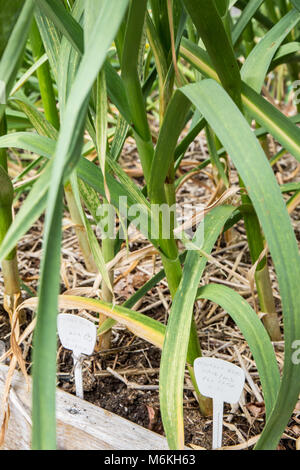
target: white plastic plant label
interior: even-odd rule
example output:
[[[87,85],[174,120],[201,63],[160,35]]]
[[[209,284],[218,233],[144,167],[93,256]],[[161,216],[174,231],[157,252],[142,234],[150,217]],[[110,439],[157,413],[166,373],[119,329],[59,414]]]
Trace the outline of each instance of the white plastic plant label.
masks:
[[[205,396],[213,399],[213,449],[221,448],[222,444],[223,412],[223,406],[224,402],[234,404],[239,401],[245,382],[245,375],[243,370],[239,367],[227,361],[209,357],[201,357],[194,360],[194,369],[197,385],[201,394]]]
[[[59,337],[63,347],[73,351],[74,370],[76,393],[78,397],[83,398],[83,392],[82,369],[81,358],[82,354],[89,355],[93,353],[96,341],[96,334],[97,332],[95,324],[79,316],[68,314],[59,314],[57,322]]]
[[[60,314],[58,317],[58,333],[62,344],[64,348],[69,349],[77,353],[82,354],[88,355],[92,354],[95,346],[96,338],[96,328],[95,324],[88,320],[78,316],[70,314]]]

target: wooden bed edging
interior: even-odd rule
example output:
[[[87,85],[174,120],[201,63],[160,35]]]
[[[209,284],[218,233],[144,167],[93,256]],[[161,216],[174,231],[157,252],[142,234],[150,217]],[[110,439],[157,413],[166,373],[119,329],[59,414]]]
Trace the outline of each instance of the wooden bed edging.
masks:
[[[168,450],[166,438],[144,428],[99,407],[61,390],[57,389],[56,399],[57,413],[57,448],[67,450]],[[27,391],[27,387],[23,375],[16,371],[14,375],[9,399],[10,409],[10,418],[4,444],[2,450],[31,450],[31,393]],[[8,369],[6,365],[0,364],[0,398],[2,400],[5,381]]]

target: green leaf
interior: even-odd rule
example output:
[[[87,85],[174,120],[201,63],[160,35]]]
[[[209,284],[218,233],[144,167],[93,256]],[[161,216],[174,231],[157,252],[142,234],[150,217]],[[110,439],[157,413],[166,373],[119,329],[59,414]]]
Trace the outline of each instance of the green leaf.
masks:
[[[260,125],[267,129],[270,134],[278,140],[284,148],[290,152],[299,162],[300,160],[300,129],[286,116],[270,103],[257,93],[250,87],[245,84],[243,84],[242,100],[250,116],[256,120]]]
[[[155,204],[159,204],[164,202],[164,185],[167,174],[171,164],[174,162],[174,153],[178,139],[186,121],[187,114],[190,108],[190,102],[180,91],[176,91],[171,100],[167,108],[166,113],[159,135],[157,145],[155,151],[151,168],[151,174],[148,191],[151,202]]]
[[[107,186],[106,179],[106,164],[107,142],[108,110],[107,100],[107,96],[106,79],[105,72],[103,69],[100,73],[97,79],[96,92],[96,118],[95,122],[96,132],[96,139],[98,159],[103,176],[106,190],[106,195],[108,201],[109,199],[109,190]]]
[[[280,186],[281,192],[283,193],[288,192],[292,192],[300,190],[300,183],[298,182],[294,182],[290,183],[287,183]]]
[[[153,155],[153,147],[152,138],[148,122],[142,87],[140,81],[139,68],[141,53],[140,47],[143,47],[143,40],[145,19],[147,4],[147,0],[131,0],[127,18],[121,64],[121,75],[125,90],[130,110],[132,121],[132,125],[141,163],[143,168],[146,184],[149,182],[150,172]]]
[[[260,41],[253,49],[243,65],[241,72],[242,80],[259,93],[260,93],[262,87],[271,62],[277,50],[282,42],[292,29],[296,26],[300,19],[300,14],[297,10],[293,9],[278,22]]]
[[[18,111],[8,108],[6,109],[6,113],[7,127],[8,131],[23,131],[32,127],[29,121],[24,114]]]
[[[5,98],[7,99],[13,86],[22,57],[31,23],[34,7],[34,2],[31,0],[26,0],[12,32],[0,62],[0,81],[2,81],[5,86]],[[5,104],[0,103],[0,119],[5,111]],[[2,85],[1,83],[1,94],[2,92]],[[4,99],[1,95],[1,101]]]
[[[134,334],[142,338],[160,348],[162,348],[165,331],[165,325],[154,319],[138,312],[136,312],[124,307],[115,305],[113,306],[100,300],[74,296],[62,295],[58,297],[59,303],[58,307],[64,309],[80,309],[90,310],[94,312],[101,313],[120,323],[125,326]],[[29,308],[36,308],[38,303],[38,298],[31,298],[22,303],[22,307]]]
[[[38,5],[45,16],[52,21],[59,31],[67,37],[75,48],[80,52],[84,51],[83,50],[83,38],[82,29],[77,22],[73,17],[65,8],[60,0],[36,0],[37,5]]]
[[[126,121],[122,116],[119,116],[117,122],[114,138],[111,146],[110,153],[111,158],[115,161],[118,161],[125,143],[125,141],[127,137],[129,129],[129,126]]]
[[[284,370],[277,400],[257,447],[267,449],[274,449],[277,444],[292,413],[300,391],[299,375],[300,365],[292,362],[293,344],[300,336],[300,308],[298,300],[297,288],[300,278],[300,258],[296,238],[278,184],[262,149],[241,113],[219,85],[214,80],[206,80],[202,82],[184,87],[182,90],[205,117],[220,139],[235,165],[244,183],[261,224],[274,264],[277,275],[282,302],[284,321],[285,353]]]
[[[253,118],[281,143],[281,145],[285,148],[300,162],[300,129],[287,117],[250,87],[244,83],[242,85],[242,102],[249,115]],[[212,78],[217,81],[219,81],[206,52],[198,46],[183,38],[181,48],[181,53],[183,57],[191,63],[202,73],[207,77]]]
[[[132,120],[130,112],[130,109],[125,89],[124,84],[121,78],[107,59],[104,66],[106,76],[106,80],[108,91],[108,95],[110,99],[116,106],[128,124],[132,125]]]
[[[122,55],[121,74],[125,87],[133,123],[136,131],[143,140],[148,141],[151,137],[144,104],[144,100],[138,74],[137,63],[138,65],[140,42],[143,31],[147,4],[147,0],[131,0],[129,9],[126,29],[124,46]]]
[[[225,17],[227,13],[229,6],[229,0],[214,0],[215,4],[216,4],[217,10],[219,14],[221,17]]]
[[[40,135],[48,137],[53,140],[57,139],[58,133],[56,129],[52,125],[37,108],[33,105],[25,98],[17,97],[19,98],[12,98],[9,100],[18,105],[18,106],[24,113],[28,118],[32,125]]]
[[[221,18],[218,13],[214,2],[210,0],[184,0],[184,3],[196,27],[209,55],[222,84],[225,89],[240,108],[241,106],[241,79],[238,66],[233,49]]]
[[[59,85],[64,79],[65,74],[69,75],[71,73],[67,69],[63,67],[65,58],[64,54],[68,54],[76,59],[77,55],[73,49],[68,47],[66,41],[61,40],[61,33],[53,21],[47,17],[37,7],[36,17],[45,48],[55,77],[56,77]],[[117,72],[107,59],[104,66],[105,70],[109,98],[116,106],[122,115],[131,126],[132,120],[130,114],[129,106],[123,82]],[[84,47],[83,40],[76,38],[76,29],[80,29],[80,37],[83,38],[83,31],[81,26],[78,22],[75,29],[69,27],[69,32],[66,36],[71,45],[77,43],[76,51],[82,55],[84,51]],[[84,4],[82,0],[76,2],[73,13],[79,21],[82,6]],[[62,65],[58,74],[58,71],[59,61]],[[74,71],[75,64],[71,62],[71,67]],[[60,88],[60,95],[62,96],[62,88]],[[70,14],[66,16],[69,18]]]
[[[14,27],[24,3],[24,0],[16,0],[12,2],[11,0],[1,0],[0,3],[0,58],[1,58],[8,42],[11,33]]]
[[[60,31],[56,28],[55,24],[42,12],[40,8],[36,4],[35,13],[35,18],[43,43],[54,77],[57,81],[58,75],[57,67],[58,63],[60,50],[61,39],[61,35]]]
[[[240,37],[250,21],[256,12],[260,7],[262,4],[264,0],[250,0],[247,5],[242,12],[242,13],[238,20],[234,26],[232,33],[232,40],[234,45],[237,43]]]
[[[201,116],[198,121],[198,122],[191,126],[188,133],[180,142],[176,148],[174,153],[175,159],[176,160],[180,157],[184,155],[189,146],[201,131],[205,127],[206,123],[205,119]],[[177,161],[176,164],[177,166]]]
[[[39,288],[39,302],[34,340],[33,377],[33,449],[40,449],[55,448],[55,392],[56,376],[55,372],[56,350],[56,331],[57,297],[59,286],[62,203],[62,190],[64,179],[69,176],[78,163],[82,145],[83,129],[90,91],[97,76],[105,60],[107,52],[114,38],[127,7],[128,1],[123,1],[121,5],[117,0],[104,0],[98,8],[95,25],[90,35],[85,54],[83,56],[68,99],[53,161],[47,204],[40,283]],[[64,23],[63,28],[75,25]],[[51,275],[47,272],[51,268]],[[52,16],[53,22],[57,20]]]
[[[218,172],[219,176],[223,181],[226,188],[230,187],[229,186],[229,183],[224,167],[221,162],[216,148],[216,145],[213,132],[209,126],[208,127],[207,125],[206,130],[207,143],[211,161],[212,163],[216,168]]]
[[[24,85],[28,80],[39,68],[45,64],[48,60],[47,54],[43,54],[27,71],[23,74],[14,86],[10,94],[11,96],[15,94],[20,88],[24,86]]]
[[[189,251],[185,263],[181,282],[174,299],[169,317],[161,359],[160,374],[160,404],[163,423],[170,449],[184,449],[183,417],[183,386],[185,366],[188,348],[194,303],[200,280],[207,262],[206,258],[197,256],[194,251]],[[209,213],[197,229],[198,234],[204,233],[202,249],[207,253],[211,251],[227,219],[232,215],[234,208],[230,206],[216,207]]]
[[[270,29],[274,26],[274,22],[268,17],[270,16],[266,16],[258,9],[253,15],[255,19],[259,22],[259,26],[261,26],[265,29],[269,30]],[[249,1],[245,0],[238,0],[237,4],[236,6],[243,11],[247,6]]]
[[[0,260],[3,260],[12,250],[16,245],[19,240],[30,228],[33,224],[41,215],[45,208],[47,199],[47,192],[51,170],[51,163],[50,161],[39,178],[33,187],[33,188],[23,204],[21,209],[16,216],[13,222],[10,226],[2,243],[0,249]]]
[[[32,415],[33,424],[32,433],[32,447],[34,450],[41,449],[51,450],[56,448],[56,422],[55,403],[56,381],[56,350],[57,346],[56,331],[57,303],[57,298],[59,294],[59,272],[61,253],[61,239],[62,235],[60,222],[62,217],[63,203],[62,204],[63,187],[59,186],[56,195],[56,202],[52,212],[52,216],[58,223],[49,227],[49,221],[46,227],[47,231],[44,239],[42,264],[41,268],[39,290],[39,307],[37,313],[37,322],[34,335],[33,344],[33,393],[32,398],[33,402]]]
[[[283,44],[277,51],[270,65],[268,72],[275,69],[278,66],[282,64],[300,60],[299,54],[300,50],[300,46],[299,42],[291,42],[287,44]]]
[[[110,289],[112,291],[111,283],[102,253],[100,248],[99,243],[93,231],[90,223],[84,212],[81,202],[79,189],[77,179],[76,170],[71,176],[71,184],[77,206],[82,220],[85,227],[89,243],[96,265],[104,280],[106,284]]]
[[[63,36],[61,40],[57,65],[58,73],[57,82],[59,101],[60,117],[62,121],[64,114],[67,101],[72,85],[75,79],[78,68],[82,55],[77,49],[75,49],[67,36]],[[84,10],[84,4],[83,0],[79,0],[74,5],[72,12],[73,17],[81,30],[80,22],[83,22]]]
[[[45,116],[53,126],[57,129],[59,128],[59,115],[56,103],[55,93],[49,65],[48,61],[37,69],[36,73],[39,85],[41,98],[44,109]],[[31,27],[30,36],[30,42],[34,61],[38,63],[43,55],[48,58],[44,48],[42,40],[36,21],[34,20]]]
[[[292,3],[296,9],[300,12],[300,1],[298,0],[291,0]]]
[[[155,60],[159,83],[160,93],[161,97],[162,97],[164,86],[164,81],[168,71],[166,59],[163,47],[160,41],[160,39],[154,24],[151,17],[147,11],[146,16],[147,35]]]

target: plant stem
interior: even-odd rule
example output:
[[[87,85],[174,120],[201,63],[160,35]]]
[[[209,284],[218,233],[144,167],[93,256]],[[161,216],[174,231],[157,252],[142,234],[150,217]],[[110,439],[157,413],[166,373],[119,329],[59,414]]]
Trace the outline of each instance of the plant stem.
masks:
[[[97,268],[93,257],[88,239],[84,225],[79,211],[76,202],[72,189],[71,184],[67,183],[64,187],[65,196],[70,213],[71,219],[74,224],[75,231],[81,251],[83,255],[86,268],[89,272],[97,272]]]
[[[102,252],[105,263],[107,263],[114,258],[114,245],[115,239],[105,238],[102,241]],[[99,337],[99,341],[97,346],[97,350],[101,350],[110,349],[111,345],[111,330],[109,330]],[[102,281],[102,299],[108,303],[112,303],[113,299],[113,295],[110,289],[104,281]],[[99,327],[106,321],[108,317],[103,314],[99,314]],[[112,268],[108,273],[111,284],[113,287],[114,271]],[[112,220],[114,215],[111,215]]]
[[[213,412],[212,408],[213,404],[211,399],[204,396],[200,393],[195,376],[194,369],[191,365],[188,365],[188,368],[192,383],[194,387],[201,414],[205,417],[212,416]],[[196,357],[201,357],[203,353],[201,353]]]
[[[182,275],[182,271],[180,262],[178,248],[173,233],[173,229],[175,228],[176,214],[171,210],[170,219],[170,232],[171,236],[167,243],[168,257],[162,257],[163,264],[165,271],[172,299],[174,298],[180,283]],[[205,416],[212,416],[212,399],[203,396],[199,391],[195,377],[193,367],[194,366],[188,363],[188,368],[191,380],[193,384],[201,413]],[[166,200],[170,208],[176,208],[176,203],[175,180],[174,163],[170,167],[164,188]],[[197,357],[201,357],[202,353],[194,317],[191,324],[190,341],[190,347],[193,351],[193,355],[192,360],[194,361]],[[173,255],[175,259],[171,259]]]
[[[4,308],[11,318],[12,313],[21,300],[21,295],[16,248],[2,261],[2,271],[4,283]],[[2,243],[12,222],[13,187],[9,177],[5,169],[0,165],[0,244]],[[19,318],[20,316],[20,323],[23,323],[25,319],[24,311],[20,311]]]
[[[17,256],[15,251],[13,259],[7,259],[3,260],[2,265],[2,271],[4,283],[4,302],[3,306],[7,313],[12,313],[20,302],[20,285],[18,267]]]
[[[12,222],[12,211],[14,190],[8,174],[8,166],[7,149],[1,149],[0,152],[0,244],[2,243]],[[19,275],[17,259],[17,252],[15,248],[2,262],[2,271],[4,286],[4,300],[3,305],[10,318],[12,317],[12,313],[21,300],[21,295]],[[7,126],[5,112],[0,120],[0,136],[7,135]],[[25,319],[25,315],[24,311],[19,311],[19,317],[20,323],[24,323]],[[1,45],[1,57],[3,52],[3,51],[11,31],[9,33],[6,39]],[[17,17],[15,17],[14,21],[10,26],[11,30]],[[22,6],[19,3],[19,8]]]
[[[68,207],[70,212],[71,219],[75,226],[75,231],[84,260],[86,268],[90,272],[97,272],[97,268],[91,251],[88,239],[75,199],[70,183],[67,183],[64,188]],[[54,128],[58,130],[60,126],[59,117],[56,105],[56,100],[51,77],[50,70],[48,63],[47,62],[37,69],[37,76],[46,119],[52,124]],[[45,52],[41,37],[37,25],[34,20],[32,26],[30,33],[30,39],[34,61],[38,60]]]
[[[137,68],[139,49],[137,46],[141,41],[147,4],[146,0],[132,0],[130,3],[124,45],[121,70],[129,104],[131,109],[131,115],[134,127],[134,135],[144,174],[146,185],[149,184],[154,151],[144,100],[141,91],[141,87]],[[165,271],[168,284],[172,298],[174,298],[182,276],[182,270],[180,262],[178,248],[174,236],[173,230],[170,230],[170,238],[166,239],[160,238],[161,251],[163,252],[162,260]],[[167,202],[170,208],[175,202],[174,167],[170,167],[165,187],[162,194],[154,194],[153,199],[157,205],[164,204]],[[192,341],[195,342],[196,349],[201,352],[199,341],[194,323],[192,324],[191,335]],[[164,95],[165,102],[164,106],[161,110],[161,123],[163,120],[164,112],[167,108],[168,101],[171,97],[171,92],[169,98]],[[201,408],[211,414],[212,408],[203,404]],[[198,395],[199,403],[205,398]],[[191,374],[193,383],[196,390],[196,383]],[[164,94],[165,90],[162,89],[159,91]],[[168,62],[165,56],[166,63]]]
[[[245,49],[246,57],[250,54],[253,48],[255,47],[254,34],[252,21],[250,21],[246,27],[243,34],[244,44]]]
[[[193,17],[194,21],[199,30],[202,34],[202,38],[210,55],[213,62],[215,61],[215,67],[224,88],[231,96],[242,113],[245,115],[242,104],[241,97],[241,77],[238,67],[235,68],[235,81],[231,78],[231,82],[226,75],[227,69],[222,62],[219,62],[222,51],[222,45],[220,44],[216,47],[211,29],[206,29],[206,25],[202,23],[204,18]],[[251,258],[253,263],[256,262],[264,248],[264,240],[259,221],[249,197],[244,194],[241,199],[249,208],[244,215],[244,220]],[[269,299],[272,296],[271,283],[261,282],[260,276],[257,277],[258,283],[257,288],[260,302],[266,307],[265,299]],[[232,40],[228,35],[228,44],[227,48],[228,62],[237,63],[234,54]],[[211,15],[210,19],[213,25],[214,19],[218,24],[217,17],[213,11],[214,7],[211,3]],[[265,257],[258,265],[257,270],[259,270],[266,266],[268,270]],[[206,3],[206,9],[208,6],[208,2],[204,1],[198,4],[199,11]],[[187,5],[194,3],[193,0],[184,0]],[[202,9],[203,16],[210,10]],[[243,189],[244,185],[240,178],[240,184]],[[230,88],[236,82],[235,89]],[[272,336],[273,328],[272,331],[268,331],[269,335]],[[271,314],[274,320],[273,312],[266,312]],[[266,305],[270,306],[270,302]]]
[[[264,257],[257,267],[255,274],[255,279],[260,307],[261,311],[267,314],[264,318],[264,324],[272,341],[277,341],[281,339],[279,320],[276,312],[269,272],[266,257]],[[249,248],[251,259],[253,264],[256,263],[260,255],[264,249],[264,241],[259,221],[251,202],[248,196],[244,194],[242,197],[242,201],[247,209],[244,213],[244,221]],[[243,187],[243,183],[241,181],[241,187]]]
[[[6,172],[8,171],[7,158],[7,153],[6,149],[0,149],[0,165]],[[7,131],[7,126],[5,113],[2,118],[1,120],[0,118],[0,136],[6,135]]]
[[[39,83],[40,91],[46,117],[49,122],[57,129],[59,129],[59,117],[57,109],[54,91],[48,62],[46,62],[38,68],[36,72]],[[35,20],[34,20],[31,28],[30,35],[30,39],[34,61],[36,62],[45,52],[41,37]]]
[[[261,311],[266,314],[262,320],[266,329],[268,332],[272,341],[281,341],[282,337],[279,322],[272,290],[272,287],[267,262],[262,269],[256,271],[255,275],[255,279],[257,288]]]

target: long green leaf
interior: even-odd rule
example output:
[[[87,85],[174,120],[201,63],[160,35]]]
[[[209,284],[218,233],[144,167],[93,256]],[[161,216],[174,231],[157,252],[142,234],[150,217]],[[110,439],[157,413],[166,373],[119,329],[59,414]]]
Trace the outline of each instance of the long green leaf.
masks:
[[[190,102],[180,91],[176,91],[171,100],[167,109],[165,117],[160,132],[152,164],[148,193],[151,201],[155,204],[163,203],[164,187],[165,180],[170,166],[174,159],[174,153],[179,136],[185,124],[188,111],[190,107]]]
[[[115,305],[113,306],[100,300],[74,296],[62,295],[59,298],[59,308],[70,309],[84,309],[99,313],[102,313],[127,327],[134,334],[148,341],[158,347],[162,349],[165,331],[165,325],[154,319],[138,312],[136,312],[124,307]],[[38,302],[38,298],[31,298],[24,302],[22,306],[25,307],[36,308]]]
[[[268,72],[275,69],[278,66],[284,63],[295,62],[293,61],[298,62],[300,59],[299,53],[300,51],[300,46],[299,42],[291,42],[287,44],[283,44],[277,51],[270,65]]]
[[[37,4],[46,17],[50,19],[60,31],[63,34],[68,38],[76,49],[80,52],[83,50],[83,37],[82,30],[74,18],[65,8],[60,0],[36,0]]]
[[[4,92],[6,100],[13,86],[20,63],[26,42],[31,22],[34,9],[34,4],[33,0],[26,0],[24,5],[8,41],[8,43],[1,58],[0,65],[1,98],[1,102],[3,99],[2,94]],[[5,111],[5,104],[0,103],[0,119]]]
[[[234,45],[236,44],[245,29],[257,10],[259,9],[264,0],[250,0],[244,10],[243,10],[241,15],[235,25],[232,32],[232,40]]]
[[[258,216],[268,244],[277,275],[282,301],[284,320],[285,354],[284,369],[280,390],[277,400],[257,447],[266,449],[275,448],[293,410],[299,394],[300,388],[299,377],[300,365],[292,362],[293,344],[300,336],[300,308],[298,300],[297,289],[300,278],[300,258],[296,238],[278,184],[267,160],[259,144],[241,113],[219,85],[214,80],[206,80],[202,82],[187,86],[182,90],[202,113],[213,128],[233,161],[240,175],[244,182],[250,198]]]
[[[65,31],[62,27],[60,31],[52,20],[41,12],[40,8],[36,7],[36,18],[47,54],[55,77],[60,82],[63,78],[61,74],[65,75],[66,70],[62,67],[58,75],[58,70],[59,62],[64,63],[64,57],[62,49],[67,47],[66,42],[61,40],[61,34],[65,32]],[[105,70],[109,97],[129,124],[132,124],[125,88],[121,78],[107,59],[104,66]],[[72,47],[72,44],[76,43],[75,49],[81,56],[84,52],[83,33],[81,25],[77,22],[76,28],[70,28],[66,37]],[[79,21],[79,17],[76,16],[82,7],[77,0],[73,13]],[[80,30],[80,42],[76,36],[76,29]],[[71,14],[67,14],[67,18],[69,18]],[[71,53],[69,48],[67,54]]]
[[[296,9],[300,12],[300,4],[299,0],[291,0],[292,3]]]
[[[183,416],[183,386],[185,366],[187,354],[194,303],[201,277],[207,262],[206,258],[197,256],[194,251],[190,251],[187,256],[184,267],[182,279],[173,302],[167,327],[165,339],[162,354],[160,370],[160,403],[162,418],[170,449],[184,449]],[[227,219],[232,215],[234,208],[230,206],[217,207],[207,215],[197,230],[199,234],[203,229],[204,235],[202,248],[206,253],[210,253]]]
[[[62,35],[53,22],[42,12],[40,8],[36,4],[35,13],[35,18],[42,40],[54,77],[57,81],[58,77],[58,73],[57,68],[59,56],[61,40]]]
[[[82,54],[75,49],[67,36],[63,36],[61,40],[57,65],[58,72],[57,83],[59,99],[59,104],[61,120],[63,119],[64,114],[67,101],[73,82],[74,82]],[[81,29],[80,23],[83,22],[84,12],[84,4],[83,0],[77,0],[73,7],[72,14],[80,29]],[[84,49],[80,49],[81,52]]]
[[[127,7],[127,1],[120,3],[116,0],[103,0],[97,10],[97,20],[91,34],[68,99],[54,158],[47,203],[47,209],[45,225],[43,254],[39,292],[39,304],[34,342],[33,379],[33,449],[55,448],[55,380],[57,295],[59,290],[59,271],[60,261],[62,189],[63,181],[77,164],[79,160],[82,143],[83,128],[90,90],[105,59],[108,49],[114,38]],[[53,256],[54,251],[59,256]],[[52,271],[49,277],[49,267]]]
[[[300,162],[300,129],[289,119],[270,103],[243,82],[242,87],[242,102],[249,115],[253,118],[281,143],[281,145],[285,148]],[[194,65],[202,73],[207,77],[219,81],[216,73],[211,63],[207,54],[203,49],[184,38],[180,50],[183,57]]]
[[[282,146],[287,150],[300,162],[300,128],[296,125],[280,111],[251,88],[245,84],[243,84],[243,92],[242,96],[243,102],[250,116],[253,118],[281,143]]]
[[[262,87],[271,62],[277,50],[282,42],[292,29],[296,26],[300,19],[300,12],[294,9],[293,9],[278,22],[261,40],[253,49],[243,65],[241,72],[242,80],[259,93],[260,93]]]
[[[0,59],[6,47],[13,28],[17,20],[24,3],[23,0],[16,0],[13,2],[9,0],[1,0],[0,3]]]
[[[108,317],[113,322],[112,325],[117,322],[125,326],[135,335],[144,339],[162,350],[165,335],[166,327],[158,321],[144,314],[131,310],[124,306],[112,305],[106,302],[97,299],[93,299],[76,296],[62,295],[59,298],[59,308],[68,309],[84,309],[103,314]],[[38,302],[38,297],[32,297],[22,303],[22,308],[29,308],[36,309]],[[189,351],[188,358],[192,363],[193,357]]]
[[[87,234],[88,241],[97,267],[103,278],[107,286],[112,290],[111,282],[109,278],[104,259],[100,248],[99,243],[94,233],[90,223],[84,212],[81,202],[79,189],[78,184],[76,170],[71,176],[70,180],[76,203]]]
[[[241,106],[241,78],[239,70],[229,38],[216,8],[215,2],[210,0],[184,0],[184,3],[196,27],[209,55],[222,84],[226,90],[240,108]]]
[[[58,133],[54,127],[37,108],[26,99],[19,97],[17,98],[11,98],[10,101],[17,104],[20,109],[24,112],[30,121],[32,125],[40,135],[48,137],[51,139],[57,139]]]
[[[137,64],[138,64],[140,41],[143,31],[147,4],[147,0],[131,0],[126,29],[124,46],[121,65],[122,77],[125,87],[128,100],[130,107],[133,123],[136,131],[143,140],[148,141],[150,138],[150,133],[144,104],[144,100],[138,74]]]

